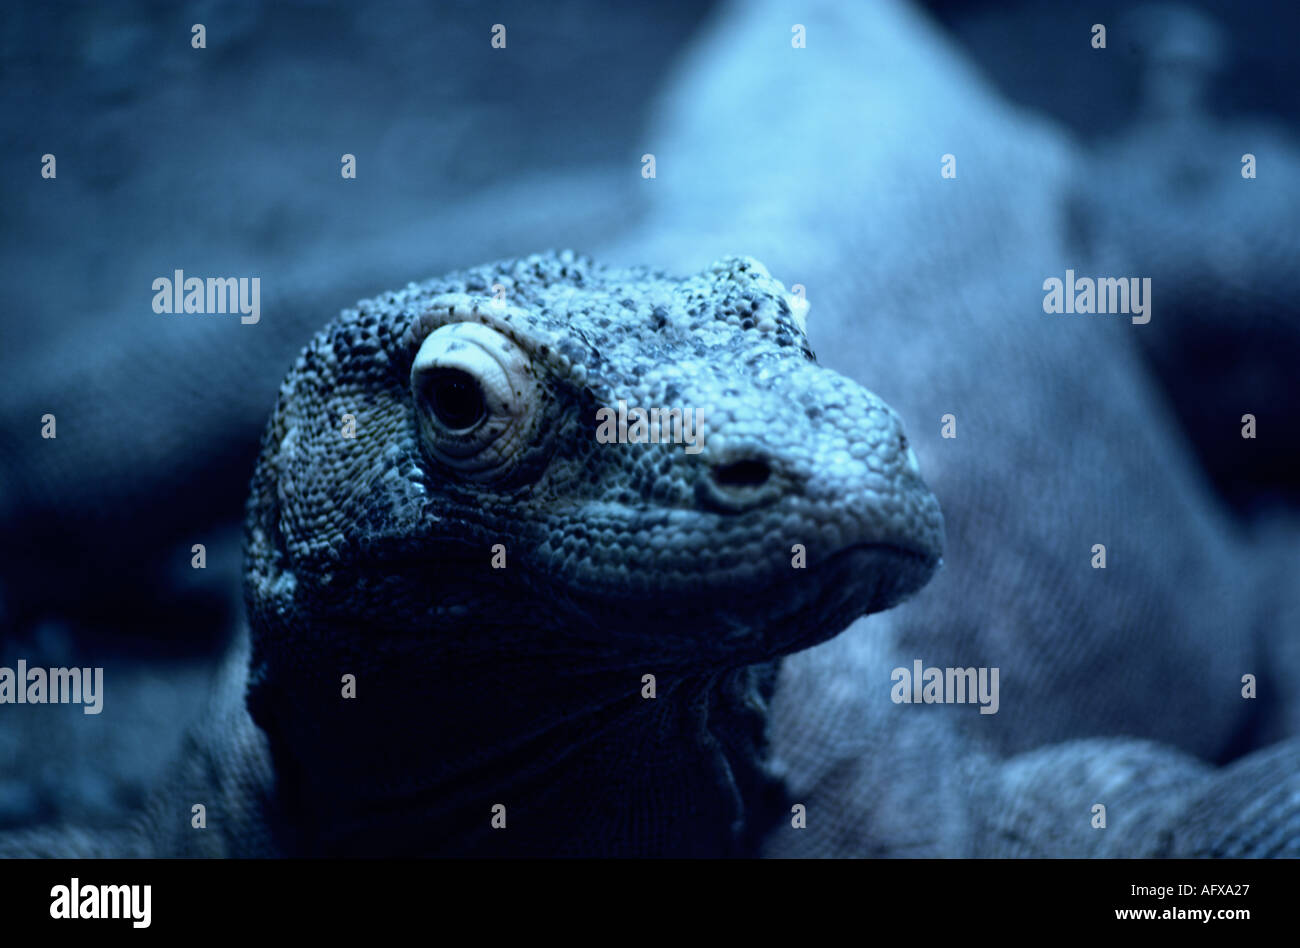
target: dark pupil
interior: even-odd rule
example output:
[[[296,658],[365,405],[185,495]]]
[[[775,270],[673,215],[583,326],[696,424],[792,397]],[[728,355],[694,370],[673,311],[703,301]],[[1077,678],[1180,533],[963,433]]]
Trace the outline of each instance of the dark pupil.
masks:
[[[467,429],[475,425],[485,415],[485,405],[481,388],[475,379],[463,370],[445,369],[434,373],[429,383],[427,390],[433,412],[446,427],[453,430]]]

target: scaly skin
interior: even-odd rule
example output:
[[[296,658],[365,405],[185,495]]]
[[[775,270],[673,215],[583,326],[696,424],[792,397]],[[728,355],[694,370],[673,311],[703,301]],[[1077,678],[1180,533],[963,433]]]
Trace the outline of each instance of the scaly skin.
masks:
[[[925,583],[939,560],[942,521],[895,416],[876,396],[816,364],[783,288],[756,261],[732,257],[685,281],[642,270],[606,270],[569,253],[486,266],[364,302],[315,338],[285,383],[264,443],[250,507],[248,598],[254,631],[253,717],[268,734],[296,849],[310,853],[729,854],[749,852],[779,798],[765,763],[764,715],[774,658],[832,636],[858,615],[885,608]],[[507,395],[459,455],[420,390],[416,353],[431,333],[454,322],[486,325],[490,364],[511,367]],[[595,438],[598,408],[627,404],[703,411],[703,449],[690,455],[678,444],[602,444]],[[340,699],[340,678],[350,672],[358,678],[358,699]],[[507,805],[507,831],[489,828],[490,807]],[[656,675],[656,698],[641,697],[644,674]],[[341,436],[343,414],[356,416],[356,438]],[[506,568],[492,568],[493,544],[504,546]],[[806,569],[792,566],[794,544],[806,548]],[[505,287],[505,306],[492,303],[494,283]]]

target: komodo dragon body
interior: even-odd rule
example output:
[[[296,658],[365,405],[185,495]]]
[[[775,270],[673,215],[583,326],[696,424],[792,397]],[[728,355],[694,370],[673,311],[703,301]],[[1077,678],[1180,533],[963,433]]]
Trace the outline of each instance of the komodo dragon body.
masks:
[[[800,307],[756,260],[731,257],[686,280],[643,269],[610,269],[565,252],[481,267],[362,302],[315,337],[286,379],[263,441],[246,522],[251,653],[235,658],[210,720],[193,734],[172,778],[130,830],[26,833],[0,843],[5,853],[27,855],[585,855],[908,854],[917,810],[932,807],[929,852],[970,856],[1020,853],[1035,845],[1053,855],[1294,855],[1300,835],[1298,744],[1283,744],[1217,772],[1173,749],[1135,740],[1074,741],[1002,760],[953,739],[933,715],[877,713],[867,735],[839,735],[819,718],[847,673],[867,703],[888,708],[889,679],[875,676],[868,652],[815,649],[861,614],[886,609],[926,583],[940,560],[943,523],[895,414],[869,391],[816,363],[803,332]],[[635,438],[603,444],[596,418],[617,401],[702,412],[696,448]],[[789,788],[809,785],[818,755],[829,764],[807,807]],[[847,762],[835,752],[844,739],[868,742],[873,753]],[[1115,829],[1089,828],[1091,807],[1104,798]],[[778,674],[784,655],[807,657],[794,675]],[[876,774],[893,766],[898,785],[880,786]]]

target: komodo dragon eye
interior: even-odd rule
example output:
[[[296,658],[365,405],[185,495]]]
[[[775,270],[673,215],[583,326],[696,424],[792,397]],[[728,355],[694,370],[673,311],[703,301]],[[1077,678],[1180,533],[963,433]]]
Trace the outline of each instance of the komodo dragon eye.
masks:
[[[412,364],[410,380],[412,396],[424,447],[430,456],[465,477],[480,481],[501,474],[532,439],[539,403],[538,386],[528,354],[506,335],[478,322],[457,322],[438,327],[423,340]]]
[[[433,370],[423,390],[436,419],[452,431],[464,431],[472,428],[486,417],[486,406],[482,389],[474,377],[459,369],[444,368]]]

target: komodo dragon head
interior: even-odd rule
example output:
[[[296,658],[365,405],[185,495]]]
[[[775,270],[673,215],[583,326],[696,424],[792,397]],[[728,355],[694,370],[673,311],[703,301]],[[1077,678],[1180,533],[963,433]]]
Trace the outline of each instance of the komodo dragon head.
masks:
[[[284,382],[264,439],[249,506],[247,596],[254,639],[249,708],[271,741],[287,848],[304,853],[704,854],[744,852],[781,798],[764,764],[763,720],[776,658],[834,636],[858,616],[891,606],[926,583],[939,561],[943,523],[895,414],[876,396],[815,362],[791,295],[755,260],[733,256],[685,280],[642,269],[611,269],[563,252],[484,266],[365,300],[316,335]],[[642,428],[633,409],[678,411]]]

